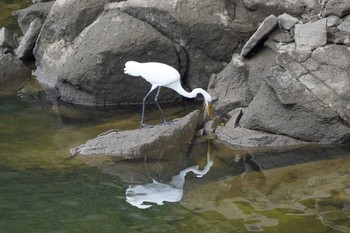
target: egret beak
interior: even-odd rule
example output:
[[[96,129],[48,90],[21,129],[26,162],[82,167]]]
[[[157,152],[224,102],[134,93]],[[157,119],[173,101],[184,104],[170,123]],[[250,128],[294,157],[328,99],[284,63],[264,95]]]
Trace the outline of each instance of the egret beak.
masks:
[[[209,118],[211,115],[211,108],[210,103],[208,103],[206,108],[207,110],[207,114]]]

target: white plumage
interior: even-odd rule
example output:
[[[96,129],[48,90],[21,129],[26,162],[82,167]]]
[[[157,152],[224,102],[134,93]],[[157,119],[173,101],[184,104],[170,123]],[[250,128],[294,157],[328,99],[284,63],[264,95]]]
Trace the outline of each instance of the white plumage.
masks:
[[[152,91],[158,87],[158,90],[155,99],[155,101],[161,113],[165,123],[166,123],[166,120],[158,102],[160,87],[166,87],[170,88],[174,90],[181,95],[188,98],[195,98],[199,94],[203,95],[204,99],[204,103],[209,116],[210,112],[210,107],[211,97],[206,91],[201,88],[196,88],[191,92],[186,92],[181,85],[179,72],[177,70],[170,66],[162,63],[154,62],[141,63],[134,61],[129,61],[125,63],[124,73],[133,76],[140,76],[153,85],[150,90],[146,95],[143,100],[143,107],[142,112],[141,127],[144,126],[144,116],[145,102],[148,96]]]

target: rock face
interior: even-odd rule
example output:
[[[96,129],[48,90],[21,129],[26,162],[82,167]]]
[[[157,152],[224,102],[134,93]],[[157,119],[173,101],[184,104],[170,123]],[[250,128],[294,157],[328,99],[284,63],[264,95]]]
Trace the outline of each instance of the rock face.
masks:
[[[120,156],[127,156],[136,157],[150,154],[156,150],[169,148],[178,145],[180,146],[190,142],[194,134],[196,128],[199,115],[199,110],[197,110],[180,119],[178,119],[169,125],[157,125],[151,128],[145,128],[134,130],[125,131],[107,132],[97,137],[86,142],[86,143],[71,150],[72,154],[90,155],[95,154],[104,154]]]
[[[130,82],[121,75],[122,65],[127,59],[141,61],[160,61],[176,67],[184,77],[182,82],[190,89],[198,87],[206,88],[211,74],[220,72],[231,58],[234,51],[238,51],[243,43],[255,29],[257,24],[266,16],[266,12],[260,11],[251,12],[245,8],[243,2],[239,1],[235,2],[220,0],[214,2],[209,0],[181,1],[174,2],[154,0],[147,1],[131,0],[108,4],[112,0],[106,0],[93,3],[85,0],[75,0],[71,1],[55,1],[39,36],[34,53],[36,60],[37,69],[34,73],[40,81],[52,86],[57,85],[64,99],[73,103],[92,105],[113,105],[121,103],[140,102],[141,95],[132,92],[136,89],[130,89]],[[129,21],[131,27],[117,28],[108,27],[105,17],[111,19],[110,14],[119,10],[118,19],[124,22]],[[118,90],[123,90],[122,95],[118,96],[108,90],[101,90],[101,84],[111,81],[111,87],[116,88],[115,79],[119,82]],[[99,46],[93,47],[86,43],[98,44],[98,40],[112,52],[106,53],[100,49],[96,55],[95,51]],[[89,71],[87,75],[83,75],[81,71],[86,67],[90,56]],[[118,44],[116,37],[129,39]],[[84,63],[77,62],[78,55],[84,57]],[[74,67],[78,72],[73,71],[67,72],[68,67]],[[157,34],[158,40],[146,40]],[[162,100],[174,99],[172,94]],[[138,36],[146,37],[145,42],[140,38]],[[104,61],[108,61],[105,66],[101,67]],[[164,41],[168,41],[163,51]],[[112,31],[105,31],[104,26]],[[119,35],[121,32],[128,35]],[[82,50],[87,50],[83,55]],[[118,47],[123,43],[124,47]],[[122,58],[126,54],[131,55]]]
[[[219,126],[215,132],[219,139],[233,145],[250,146],[269,146],[302,144],[307,142],[327,144],[332,143],[346,143],[350,141],[349,101],[350,85],[349,61],[350,51],[346,45],[332,44],[325,44],[334,41],[327,39],[327,31],[340,31],[337,20],[333,23],[327,24],[327,20],[323,19],[310,23],[297,23],[292,17],[284,15],[283,17],[292,20],[295,27],[286,27],[279,16],[279,27],[295,29],[294,37],[295,43],[291,40],[285,40],[277,34],[286,33],[277,31],[270,33],[269,38],[265,43],[266,48],[258,50],[255,56],[251,58],[241,59],[240,67],[247,67],[247,71],[239,73],[233,78],[228,79],[216,86],[209,86],[211,95],[218,97],[213,104],[217,114],[224,116],[233,109],[248,106],[240,118],[233,118],[224,126]],[[231,96],[236,90],[250,90],[250,95],[242,93],[238,96],[245,98],[254,96],[253,101],[242,102],[235,104],[235,98],[231,98],[227,101],[225,96]],[[264,72],[256,72],[263,69],[249,69],[261,65],[262,60],[267,58],[264,54],[271,54],[269,60],[275,57],[275,63],[267,63]],[[238,85],[226,92],[221,87],[229,87],[238,80],[246,80],[247,78],[255,81],[248,81],[248,85]],[[221,74],[212,78],[212,82],[216,83]],[[237,68],[227,72],[232,75]],[[229,63],[225,70],[233,66]],[[285,45],[281,45],[279,41],[284,41]],[[330,33],[328,35],[335,36]]]

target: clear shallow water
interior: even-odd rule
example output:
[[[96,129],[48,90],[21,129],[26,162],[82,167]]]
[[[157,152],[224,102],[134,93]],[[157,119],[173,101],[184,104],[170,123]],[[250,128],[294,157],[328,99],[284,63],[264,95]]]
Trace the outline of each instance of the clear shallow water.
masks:
[[[139,107],[104,110],[89,109],[58,103],[54,94],[44,90],[35,82],[31,82],[18,93],[8,94],[0,96],[0,232],[258,232],[350,232],[350,146],[327,148],[314,148],[308,147],[296,150],[284,150],[271,152],[250,150],[242,148],[230,148],[211,140],[209,155],[207,139],[199,138],[189,145],[186,153],[180,153],[177,147],[169,154],[160,153],[158,158],[145,157],[128,160],[123,160],[106,157],[102,158],[70,157],[69,149],[112,128],[130,129],[139,127]],[[162,205],[148,202],[149,208],[139,209],[126,201],[126,191],[141,184],[143,188],[152,187],[154,179],[162,185],[152,189],[151,193],[168,200]],[[184,115],[201,106],[189,104],[187,107],[179,105],[165,108],[167,116],[171,118]],[[172,188],[180,183],[176,192],[181,191],[179,201],[171,202]],[[154,107],[148,114],[148,119],[161,119],[159,114]],[[196,176],[199,170],[203,171],[208,163],[208,155],[213,163],[201,177]],[[197,172],[188,169],[198,165]],[[177,184],[170,180],[178,176]],[[181,171],[187,171],[181,180]],[[141,200],[146,195],[140,195]]]

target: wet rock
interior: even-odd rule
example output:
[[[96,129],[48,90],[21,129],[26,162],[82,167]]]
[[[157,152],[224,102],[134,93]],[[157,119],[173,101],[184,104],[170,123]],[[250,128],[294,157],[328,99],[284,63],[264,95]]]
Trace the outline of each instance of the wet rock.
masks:
[[[256,48],[263,40],[267,38],[268,34],[276,28],[277,24],[277,17],[273,15],[271,15],[265,19],[262,23],[257,30],[243,47],[241,53],[242,56],[247,56],[253,52],[254,48]]]
[[[8,29],[4,27],[3,26],[0,30],[0,47],[4,49],[6,48],[10,50],[11,51],[16,48],[17,48],[18,44],[17,40],[17,36],[14,34]]]
[[[70,150],[72,154],[91,155],[99,155],[105,154],[119,156],[135,157],[147,155],[152,153],[152,151],[158,151],[167,148],[173,147],[176,145],[180,146],[189,142],[190,142],[194,134],[196,128],[199,115],[199,110],[197,110],[180,119],[176,119],[172,124],[166,125],[157,125],[151,128],[144,128],[135,130],[121,131],[113,131],[102,134],[96,138],[88,141],[84,144]]]
[[[289,14],[284,13],[284,14],[278,16],[278,21],[279,27],[285,30],[289,30],[293,28],[295,24],[296,24],[300,21],[298,19],[294,17],[289,15]]]
[[[0,56],[0,91],[11,91],[19,89],[24,83],[26,79],[30,78],[31,74],[31,72],[28,68],[24,66],[23,62],[13,55],[11,54],[7,54],[3,56]]]
[[[312,50],[318,47],[325,45],[327,42],[327,34],[326,25],[327,19],[322,19],[315,22],[308,23],[302,24],[296,24],[295,27],[295,33],[294,37],[296,44],[296,50]]]
[[[288,146],[292,146],[306,144],[308,143],[306,142],[292,138],[287,136],[268,133],[260,131],[252,130],[247,129],[239,127],[234,127],[234,117],[224,126],[219,126],[215,132],[218,139],[230,145],[249,147],[253,147],[266,146],[271,147]]]
[[[41,23],[42,24],[43,24],[51,8],[54,3],[54,1],[49,2],[45,0],[45,3],[38,3],[30,6],[24,9],[13,11],[12,14],[16,19],[20,27],[23,34],[26,34],[27,30],[29,29],[30,25],[35,19],[39,19]]]
[[[248,105],[252,97],[250,94],[248,83],[248,70],[247,66],[243,63],[242,59],[239,54],[234,54],[231,61],[225,68],[225,69],[218,74],[217,75],[213,75],[208,86],[209,92],[214,100],[213,108],[217,114],[225,114],[231,110],[238,107],[243,107]]]
[[[30,25],[24,36],[21,40],[18,47],[15,51],[16,54],[20,59],[25,60],[29,60],[33,58],[33,54],[32,52],[34,47],[42,25],[40,20],[38,19],[34,19],[30,24]]]
[[[347,0],[328,0],[322,13],[323,16],[325,17],[331,15],[335,15],[339,17],[342,17],[350,13],[350,2]]]

